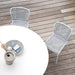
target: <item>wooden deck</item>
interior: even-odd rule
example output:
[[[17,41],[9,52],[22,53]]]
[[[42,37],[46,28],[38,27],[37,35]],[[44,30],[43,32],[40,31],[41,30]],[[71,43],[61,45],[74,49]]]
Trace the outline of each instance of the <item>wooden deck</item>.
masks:
[[[53,53],[49,51],[49,55],[50,53],[51,55],[49,59],[49,64],[47,69],[45,73],[45,75],[75,75],[75,0],[10,0],[12,1],[8,0],[0,0],[0,25],[6,25],[11,23],[10,12],[10,8],[14,6],[22,6],[26,8],[29,8],[31,12],[30,15],[30,21],[29,19],[30,29],[32,30],[39,34],[42,38],[44,40],[45,40],[50,36],[53,31],[53,24],[58,21],[63,22],[70,26],[71,28],[72,26],[72,35],[70,39],[69,38],[68,46],[65,46],[65,47],[61,53],[59,59],[57,66],[55,63],[56,55]]]

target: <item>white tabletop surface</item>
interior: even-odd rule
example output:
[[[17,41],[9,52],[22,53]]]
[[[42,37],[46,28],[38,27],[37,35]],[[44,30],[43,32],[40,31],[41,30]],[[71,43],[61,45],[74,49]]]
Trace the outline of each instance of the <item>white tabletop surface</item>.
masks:
[[[28,29],[24,27],[16,26],[10,25],[12,26],[7,25],[9,26],[1,26],[0,29],[0,42],[1,40],[4,44],[5,43],[10,40],[19,40],[24,46],[24,50],[22,55],[18,56],[16,56],[16,60],[14,61],[13,65],[8,65],[5,63],[4,56],[5,52],[0,46],[0,75],[43,75],[46,69],[48,64],[48,60],[49,56],[48,55],[48,51],[46,46],[44,42],[40,37],[39,35],[38,35],[34,32],[29,29]]]

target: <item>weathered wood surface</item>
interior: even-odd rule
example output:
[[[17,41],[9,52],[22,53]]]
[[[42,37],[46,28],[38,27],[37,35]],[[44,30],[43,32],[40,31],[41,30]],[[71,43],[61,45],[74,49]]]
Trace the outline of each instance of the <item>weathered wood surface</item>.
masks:
[[[47,69],[45,73],[45,75],[75,75],[75,0],[0,0],[0,25],[6,25],[11,23],[10,10],[11,7],[20,6],[27,8],[29,8],[31,12],[30,14],[30,18],[29,22],[30,26],[30,29],[34,31],[40,35],[44,41],[52,34],[53,30],[53,24],[58,21],[63,22],[70,26],[72,29],[72,35],[69,40],[68,45],[69,46],[65,46],[65,47],[61,53],[59,59],[57,66],[55,63],[56,55],[53,53],[49,51],[49,54],[51,54],[49,60],[49,64]]]

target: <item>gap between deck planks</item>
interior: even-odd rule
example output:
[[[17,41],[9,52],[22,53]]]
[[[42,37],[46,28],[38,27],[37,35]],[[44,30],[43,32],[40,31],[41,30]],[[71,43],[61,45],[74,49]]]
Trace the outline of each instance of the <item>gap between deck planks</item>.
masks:
[[[4,25],[9,24],[11,23],[10,10],[11,7],[16,6],[22,6],[30,9],[31,13],[30,14],[30,21],[29,19],[30,29],[32,30],[39,34],[42,39],[45,40],[52,34],[53,30],[53,25],[56,21],[60,21],[65,23],[71,27],[72,29],[72,35],[69,40],[68,42],[68,46],[65,46],[65,47],[61,53],[59,57],[59,60],[57,66],[55,63],[56,55],[50,51],[49,52],[49,56],[50,56],[49,60],[49,64],[47,69],[45,73],[45,75],[75,75],[75,49],[74,51],[75,47],[75,9],[74,11],[75,7],[75,0],[14,0],[8,1],[2,0],[4,1],[0,2],[0,25]],[[63,13],[61,11],[62,9]]]

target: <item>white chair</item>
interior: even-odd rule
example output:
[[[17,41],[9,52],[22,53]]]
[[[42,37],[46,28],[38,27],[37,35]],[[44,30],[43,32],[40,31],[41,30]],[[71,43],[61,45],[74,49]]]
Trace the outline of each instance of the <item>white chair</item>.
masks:
[[[71,28],[65,24],[61,22],[56,22],[54,25],[54,31],[51,37],[48,38],[45,43],[46,43],[48,49],[55,53],[57,56],[56,60],[56,64],[57,64],[58,58],[59,55],[62,50],[67,43],[68,40],[72,32]]]
[[[15,25],[27,27],[29,27],[29,20],[30,10],[26,8],[22,7],[12,7],[10,10],[10,14],[12,18],[12,24]]]

